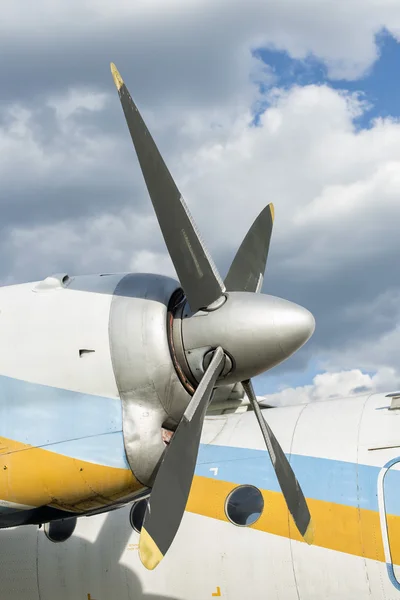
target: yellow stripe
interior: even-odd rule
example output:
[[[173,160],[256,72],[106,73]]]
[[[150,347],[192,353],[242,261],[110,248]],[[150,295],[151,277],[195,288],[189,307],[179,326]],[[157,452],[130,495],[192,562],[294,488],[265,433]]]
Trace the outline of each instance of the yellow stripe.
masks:
[[[35,448],[15,441],[0,437],[0,499],[10,502],[32,506],[50,505],[57,508],[79,512],[105,506],[143,487],[136,480],[130,470],[99,465],[57,454],[41,448]],[[313,545],[384,562],[385,560],[378,512],[309,498],[307,502],[311,512],[314,538]],[[195,476],[186,510],[222,521],[228,521],[225,512],[226,497],[238,484],[203,477]],[[304,542],[289,514],[282,493],[263,490],[265,508],[260,518],[251,527],[258,530]],[[387,522],[392,559],[395,564],[400,564],[400,516],[388,515]],[[162,559],[152,550],[153,560]],[[146,554],[146,540],[142,549]],[[151,559],[145,559],[150,565]]]
[[[0,499],[7,501],[36,507],[46,505],[50,505],[57,508],[80,512],[86,510],[105,506],[143,487],[134,477],[130,470],[110,467],[87,462],[51,452],[42,448],[37,448],[4,438],[0,438]]]
[[[334,550],[341,552],[385,562],[384,551],[380,526],[379,513],[374,511],[312,499],[307,500],[312,518],[314,538],[313,545]],[[230,492],[237,487],[237,484],[196,476],[193,482],[189,499],[186,509],[188,511],[224,521],[229,521],[225,513],[225,505],[226,499]],[[301,541],[304,541],[297,529],[288,511],[282,493],[262,490],[265,509],[260,517],[250,528]],[[393,563],[400,564],[400,516],[389,515],[387,519],[388,523],[389,537]]]
[[[397,565],[400,565],[400,517],[393,515],[388,515],[387,517],[388,535],[391,553],[392,555],[392,562]]]

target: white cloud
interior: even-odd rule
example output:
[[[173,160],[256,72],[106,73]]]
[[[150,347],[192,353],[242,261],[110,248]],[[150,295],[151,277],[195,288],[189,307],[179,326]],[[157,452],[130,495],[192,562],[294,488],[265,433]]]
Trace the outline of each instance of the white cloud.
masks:
[[[50,97],[47,103],[48,106],[54,109],[60,120],[65,120],[74,115],[85,110],[95,112],[103,110],[109,98],[106,94],[83,89],[70,89],[66,94]]]
[[[71,274],[79,274],[105,272],[150,272],[176,276],[169,256],[165,253],[143,248],[149,246],[149,239],[159,233],[153,216],[139,215],[125,209],[121,214],[115,215],[106,213],[98,216],[79,220],[62,221],[56,224],[14,228],[8,234],[5,244],[17,258],[13,266],[12,281],[9,274],[7,284],[24,278],[33,279],[26,274],[33,273],[35,277],[45,277],[52,273],[67,271]]]
[[[289,92],[279,90],[272,97],[272,103],[261,118],[259,127],[249,127],[250,115],[244,112],[229,124],[213,130],[205,123],[203,129],[209,135],[180,165],[188,195],[197,208],[202,225],[209,230],[211,238],[234,249],[252,220],[268,201],[275,201],[276,215],[272,252],[280,267],[289,273],[302,271],[303,275],[314,276],[341,268],[350,262],[356,267],[366,263],[371,255],[386,255],[400,250],[400,239],[397,232],[400,215],[400,124],[391,119],[375,121],[370,129],[358,131],[354,125],[354,117],[365,109],[364,103],[353,96],[338,92],[326,86],[293,87]]]
[[[250,224],[267,202],[275,201],[276,216],[269,266],[288,280],[296,280],[300,273],[303,280],[328,280],[350,264],[355,273],[370,264],[371,257],[392,256],[400,251],[400,239],[396,231],[400,216],[400,124],[390,119],[376,121],[370,129],[358,131],[354,125],[354,117],[366,109],[364,102],[356,96],[336,91],[326,86],[310,86],[275,91],[271,92],[271,104],[262,116],[258,127],[250,126],[252,116],[245,106],[227,112],[215,110],[210,113],[194,108],[179,114],[153,116],[157,140],[167,156],[167,161],[215,257],[226,252],[233,254]],[[82,120],[72,117],[82,107],[101,113],[101,119],[107,120],[107,104],[102,96],[79,96],[75,90],[58,109],[55,134],[46,146],[42,143],[34,113],[27,108],[10,108],[7,124],[0,131],[4,159],[0,176],[3,189],[14,183],[18,172],[25,173],[20,184],[29,190],[40,179],[45,183],[55,181],[60,188],[72,179],[89,191],[91,185],[104,185],[110,195],[108,207],[98,206],[96,219],[82,220],[67,227],[71,232],[84,230],[79,239],[88,239],[80,267],[98,264],[99,252],[93,236],[105,218],[103,235],[110,247],[121,247],[120,262],[137,265],[128,244],[142,252],[162,252],[162,246],[154,248],[153,237],[161,239],[143,186],[122,114],[119,131],[106,135],[97,124],[88,130]],[[11,247],[18,251],[18,240],[32,233],[32,239],[52,239],[51,224],[44,236],[42,224],[27,225],[23,222],[12,234]],[[63,253],[73,255],[73,245],[59,241],[56,252],[47,255],[52,261]],[[114,225],[117,220],[124,221],[128,210],[130,230],[125,238]],[[151,229],[140,229],[143,216],[152,223]],[[123,184],[123,204],[115,204],[114,199],[122,195],[118,186]],[[47,254],[40,251],[40,242],[36,247],[45,263]],[[63,223],[59,223],[55,230],[63,230]],[[141,195],[135,198],[135,185]],[[55,197],[52,202],[66,202]],[[259,95],[254,88],[254,100]],[[116,134],[125,136],[121,141]]]
[[[349,398],[359,394],[371,393],[382,391],[391,391],[399,389],[400,385],[400,373],[391,368],[383,368],[372,376],[363,372],[358,369],[354,369],[347,371],[321,373],[315,376],[312,384],[293,388],[286,388],[276,393],[262,396],[258,396],[258,399],[268,404],[279,406],[284,406],[322,401],[338,398]]]
[[[76,179],[89,176],[87,169],[93,165],[101,174],[101,165],[109,162],[109,156],[114,154],[118,149],[112,136],[103,134],[101,130],[88,132],[84,125],[70,118],[79,115],[80,111],[98,112],[104,109],[106,102],[106,95],[93,92],[71,89],[64,99],[50,97],[41,109],[37,109],[29,100],[24,105],[14,102],[2,110],[3,123],[0,127],[0,150],[2,158],[0,165],[0,180],[3,190],[11,185],[15,185],[16,174],[24,174],[24,179],[18,183],[27,185],[43,178],[48,181],[56,179],[59,186],[72,177]],[[54,111],[56,119],[52,122],[52,111]],[[47,129],[55,127],[49,136]]]
[[[251,113],[244,107],[226,112],[189,110],[164,122],[163,115],[157,115],[155,131],[161,147],[166,149],[167,160],[209,244],[216,252],[229,248],[234,251],[252,220],[268,201],[275,201],[276,217],[271,256],[277,266],[289,274],[301,271],[304,276],[312,277],[336,270],[351,262],[355,269],[374,256],[400,251],[400,239],[396,232],[400,217],[400,124],[390,119],[376,121],[370,129],[357,132],[352,119],[366,107],[357,97],[336,91],[326,86],[293,87],[290,91],[275,90],[271,95],[271,105],[262,116],[259,127],[250,127]],[[0,179],[3,189],[14,184],[18,172],[24,172],[23,184],[28,189],[39,180],[54,182],[60,187],[72,180],[88,187],[101,182],[111,190],[123,181],[127,207],[133,209],[129,196],[138,176],[143,207],[149,207],[122,116],[118,134],[125,136],[121,142],[115,133],[106,135],[98,125],[88,130],[83,121],[72,118],[81,107],[98,112],[107,120],[104,96],[79,95],[74,90],[64,103],[57,104],[55,133],[47,145],[42,142],[35,119],[35,113],[24,107],[9,107],[7,123],[0,130],[0,144],[4,158],[1,163]],[[102,212],[117,216],[122,207]]]
[[[362,365],[362,368],[372,371],[388,368],[400,373],[400,319],[396,318],[391,325],[389,330],[385,329],[383,333],[370,334],[367,338],[361,341],[354,339],[349,341],[347,347],[340,349],[332,349],[325,362],[330,368],[347,367],[350,365]]]
[[[398,2],[391,0],[348,0],[338,5],[337,0],[281,0],[277,2],[263,2],[259,0],[214,1],[210,0],[172,0],[142,1],[116,0],[112,3],[90,0],[63,2],[59,0],[39,0],[31,9],[21,0],[17,0],[4,6],[0,29],[3,38],[23,41],[39,48],[49,47],[49,43],[61,46],[71,37],[76,47],[84,43],[92,47],[113,46],[108,41],[114,35],[114,48],[119,37],[125,39],[128,33],[132,52],[143,48],[157,52],[186,54],[193,59],[194,66],[203,68],[207,63],[214,70],[213,62],[218,61],[218,52],[224,60],[230,56],[237,60],[239,54],[260,46],[285,50],[296,59],[306,59],[311,53],[326,62],[331,77],[344,78],[361,77],[379,55],[374,36],[385,27],[395,36],[400,36],[400,11]],[[221,65],[227,71],[231,70],[232,63]],[[242,66],[246,63],[241,59]]]

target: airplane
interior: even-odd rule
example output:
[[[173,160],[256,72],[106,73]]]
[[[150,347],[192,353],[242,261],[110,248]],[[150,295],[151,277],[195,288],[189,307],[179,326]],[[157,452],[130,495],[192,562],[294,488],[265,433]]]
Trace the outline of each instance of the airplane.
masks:
[[[195,600],[204,598],[339,599],[400,599],[400,420],[400,391],[279,408],[259,404],[250,379],[284,361],[307,342],[316,326],[311,312],[288,301],[261,293],[274,217],[271,203],[259,214],[244,239],[223,282],[200,236],[191,215],[116,67],[112,63],[111,70],[149,194],[179,280],[158,275],[129,273],[74,276],[65,273],[50,275],[44,281],[0,287],[0,600],[126,600]]]

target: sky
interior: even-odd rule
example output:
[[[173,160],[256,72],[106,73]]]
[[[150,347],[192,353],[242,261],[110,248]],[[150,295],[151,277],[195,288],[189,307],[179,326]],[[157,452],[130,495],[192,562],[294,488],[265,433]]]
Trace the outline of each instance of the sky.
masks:
[[[103,0],[39,0],[33,5],[16,0],[3,8],[0,28],[0,201],[2,212],[0,246],[0,283],[4,285],[41,279],[54,272],[77,274],[117,271],[174,273],[143,182],[110,73],[109,61],[115,62],[140,109],[200,229],[203,238],[223,276],[254,218],[271,200],[275,206],[275,221],[263,292],[287,298],[313,311],[317,329],[309,342],[287,362],[254,380],[257,393],[278,404],[313,401],[371,391],[392,391],[400,388],[400,235],[400,77],[400,6],[397,0],[219,0],[115,0],[112,4]]]

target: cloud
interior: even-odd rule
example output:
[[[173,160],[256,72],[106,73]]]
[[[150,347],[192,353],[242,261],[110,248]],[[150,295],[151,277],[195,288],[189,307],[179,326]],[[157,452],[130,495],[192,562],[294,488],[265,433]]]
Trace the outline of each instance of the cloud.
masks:
[[[353,120],[365,107],[356,97],[323,86],[308,86],[275,93],[270,106],[261,117],[259,127],[249,127],[245,115],[233,122],[228,136],[218,131],[218,138],[205,142],[185,165],[189,174],[187,188],[193,190],[192,197],[202,210],[198,218],[226,256],[226,265],[236,248],[251,221],[268,201],[275,201],[276,217],[264,290],[291,298],[311,308],[317,316],[317,341],[319,326],[337,344],[338,338],[338,322],[342,323],[341,331],[351,335],[350,321],[358,321],[357,334],[370,333],[374,318],[358,319],[357,305],[374,302],[379,295],[396,293],[398,282],[389,272],[395,273],[400,244],[396,231],[400,216],[400,161],[400,125],[392,119],[378,120],[367,130],[358,130]],[[383,326],[388,327],[394,324],[387,321]]]
[[[344,310],[344,321],[353,324],[358,321],[360,328],[363,324],[368,323],[369,334],[367,340],[353,337],[345,347],[332,349],[325,361],[325,366],[330,369],[347,368],[351,365],[357,364],[362,365],[364,369],[371,371],[388,368],[393,369],[396,373],[400,373],[398,356],[400,347],[400,289],[393,289],[379,295],[373,301],[364,304],[361,302],[357,305]]]
[[[128,136],[122,139],[98,124],[107,114],[109,97],[92,90],[73,88],[63,97],[51,96],[41,105],[28,99],[5,106],[1,114],[0,127],[0,150],[2,158],[0,162],[0,202],[3,216],[1,225],[3,229],[25,226],[28,222],[31,228],[62,220],[92,216],[100,211],[120,210],[132,196],[143,194],[143,185],[139,193],[131,176],[133,152]],[[143,202],[138,204],[137,211],[141,212],[141,206],[149,206]]]
[[[332,372],[326,372],[316,375],[313,379],[312,384],[293,388],[287,388],[272,394],[257,397],[265,403],[275,406],[285,406],[297,404],[304,404],[312,402],[317,402],[342,398],[350,398],[362,394],[384,391],[398,390],[400,383],[400,373],[396,373],[395,369],[387,368],[379,369],[376,374],[372,375],[367,374],[358,369],[353,369],[348,371]]]
[[[72,0],[68,2],[41,0],[31,9],[21,0],[17,0],[4,8],[0,28],[2,46],[30,47],[28,56],[19,50],[8,56],[15,66],[14,77],[29,74],[24,66],[34,60],[42,76],[38,83],[48,82],[49,64],[55,67],[58,63],[60,73],[69,79],[73,74],[72,67],[74,63],[75,78],[84,77],[90,65],[98,78],[100,70],[98,58],[106,61],[115,56],[133,64],[140,85],[147,78],[148,88],[157,89],[149,80],[153,79],[165,87],[168,79],[184,93],[184,83],[179,84],[178,72],[182,81],[190,80],[196,91],[201,93],[201,78],[208,77],[209,84],[214,84],[214,94],[209,86],[209,95],[223,94],[223,83],[231,91],[241,77],[249,71],[249,49],[263,47],[285,50],[295,59],[305,59],[311,54],[325,63],[332,78],[356,78],[362,76],[380,54],[375,37],[384,27],[396,37],[400,31],[400,12],[397,4],[390,0],[348,0],[344,8],[339,10],[336,0],[283,0],[271,3],[254,0],[238,0],[234,3],[224,0],[217,3],[210,0],[189,0],[139,1],[117,0],[113,3]],[[207,93],[203,86],[202,97]]]
[[[127,210],[117,215],[104,213],[96,217],[90,217],[77,220],[66,220],[53,224],[31,227],[18,227],[11,229],[4,242],[4,246],[15,259],[12,270],[8,272],[6,282],[10,284],[26,279],[44,278],[51,273],[60,272],[67,272],[71,274],[89,274],[95,272],[150,272],[176,276],[171,260],[164,250],[161,252],[157,250],[157,243],[152,244],[150,240],[160,235],[154,218],[139,215]]]
[[[72,116],[80,113],[100,111],[104,108],[109,98],[105,93],[95,93],[88,91],[90,90],[69,89],[67,95],[61,95],[57,97],[50,97],[46,105],[54,109],[61,121],[65,123]]]
[[[385,29],[395,37],[400,35],[400,11],[394,0],[347,0],[345,8],[338,11],[337,0],[282,0],[278,2],[262,2],[258,0],[214,1],[210,0],[189,0],[139,1],[117,0],[113,3],[73,0],[69,2],[40,0],[32,7],[20,0],[16,0],[4,7],[0,28],[0,52],[6,58],[0,65],[0,79],[7,84],[0,87],[0,101],[7,102],[11,99],[42,98],[53,92],[62,92],[69,87],[86,85],[104,91],[109,90],[108,63],[113,59],[132,80],[136,97],[143,106],[160,107],[168,111],[172,103],[176,107],[225,105],[235,99],[249,97],[249,81],[258,78],[260,63],[253,54],[261,48],[280,50],[299,60],[307,61],[312,56],[326,66],[330,77],[338,79],[356,79],[365,75],[379,56],[378,33]]]

